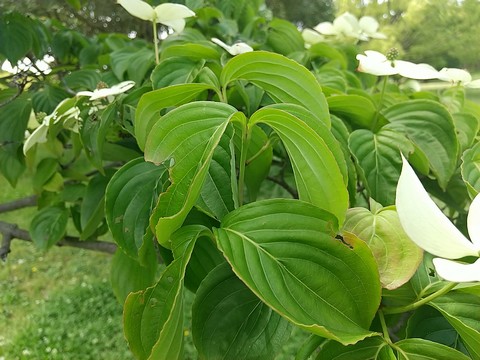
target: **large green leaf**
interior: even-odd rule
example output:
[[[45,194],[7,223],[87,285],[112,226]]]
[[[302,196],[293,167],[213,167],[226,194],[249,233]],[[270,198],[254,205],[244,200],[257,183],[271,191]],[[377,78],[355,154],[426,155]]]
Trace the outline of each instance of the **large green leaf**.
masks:
[[[242,54],[234,57],[226,64],[222,72],[220,80],[221,84],[225,87],[234,81],[240,79],[247,80],[266,91],[275,102],[282,103],[291,103],[303,106],[311,111],[317,118],[323,122],[330,128],[330,121],[327,102],[319,84],[313,75],[305,68],[296,62],[278,54],[259,51],[255,51]]]
[[[440,312],[429,306],[423,306],[416,310],[412,316],[408,320],[406,332],[408,338],[421,338],[449,346],[465,353],[466,351],[465,347],[458,333]]]
[[[145,146],[146,139],[152,128],[155,123],[161,119],[161,111],[169,107],[182,105],[191,101],[196,98],[199,94],[208,90],[213,89],[211,85],[203,84],[183,84],[176,85],[146,93],[140,99],[135,115],[135,136],[139,147],[143,150]]]
[[[27,54],[32,49],[33,43],[33,32],[28,18],[26,18],[19,13],[13,12],[15,13],[8,13],[0,15],[0,54],[3,54],[10,62],[13,66]]]
[[[33,242],[40,250],[47,250],[63,238],[65,234],[68,218],[68,212],[63,208],[55,206],[51,206],[43,209],[36,213],[31,222],[29,230]]]
[[[145,160],[158,164],[164,163],[169,169],[171,184],[165,193],[161,194],[156,208],[150,223],[155,227],[158,241],[167,248],[171,247],[168,236],[180,227],[192,207],[198,198],[210,165],[213,153],[233,116],[245,116],[229,105],[221,103],[205,102],[195,102],[180,106],[165,115],[162,120],[154,125],[147,139],[145,147]]]
[[[410,239],[404,231],[401,225],[397,213],[393,207],[384,208],[376,209],[371,212],[367,209],[363,208],[357,208],[349,209],[343,230],[353,233],[359,238],[367,243],[372,251],[378,265],[382,287],[389,289],[395,289],[407,282],[413,275],[422,260],[423,251],[414,243]]]
[[[396,359],[393,357],[386,357],[393,354],[391,349],[382,337],[371,337],[373,338],[368,338],[353,345],[345,346],[338,342],[330,341],[322,347],[316,359],[321,360],[327,359],[330,360],[383,360]]]
[[[461,172],[463,180],[467,187],[468,192],[472,198],[477,195],[480,191],[480,142],[477,143],[471,148],[464,152],[462,157]]]
[[[376,115],[376,107],[372,101],[365,97],[357,95],[335,95],[327,98],[327,100],[330,112],[343,119],[355,127],[358,127],[371,129]]]
[[[25,169],[24,162],[24,157],[22,153],[21,148],[31,111],[32,107],[30,100],[25,93],[16,98],[17,91],[13,89],[0,90],[0,116],[0,171],[13,187],[15,186],[18,179]]]
[[[161,60],[173,57],[183,57],[192,60],[200,61],[205,60],[218,60],[220,57],[220,53],[216,47],[210,42],[204,42],[202,43],[194,43],[178,44],[170,45],[162,50],[161,55]]]
[[[383,111],[383,114],[390,123],[389,127],[404,134],[418,146],[421,151],[425,154],[429,161],[431,170],[435,174],[442,189],[445,189],[451,176],[455,171],[458,158],[457,156],[459,148],[452,116],[443,106],[436,102],[428,100],[412,100],[394,105]]]
[[[352,132],[349,138],[349,147],[357,162],[361,170],[365,181],[365,185],[371,197],[383,205],[391,205],[395,203],[395,199],[396,187],[402,166],[401,153],[402,149],[405,154],[413,151],[413,147],[406,137],[402,134],[383,127],[379,132],[374,133],[369,130],[362,129]]]
[[[454,113],[453,116],[455,127],[457,131],[457,136],[461,151],[461,153],[467,149],[471,147],[480,128],[479,120],[471,114],[467,113]]]
[[[209,168],[196,205],[211,216],[220,220],[229,212],[233,210],[238,202],[237,198],[238,192],[236,181],[235,164],[235,160],[232,147],[233,128],[227,128],[213,154]]]
[[[101,80],[101,76],[99,72],[95,70],[91,69],[82,69],[70,73],[63,79],[68,87],[75,90],[87,90],[96,89],[98,84]]]
[[[398,359],[401,360],[470,360],[469,357],[462,353],[445,345],[422,339],[405,339],[394,344],[398,349]]]
[[[110,279],[113,291],[118,301],[123,304],[129,293],[136,291],[142,290],[154,284],[157,267],[157,262],[156,253],[153,244],[153,239],[151,235],[149,238],[150,246],[148,255],[143,257],[143,265],[137,260],[131,258],[120,249],[118,249],[112,259],[110,271]]]
[[[205,61],[194,61],[187,58],[179,57],[170,57],[160,62],[153,71],[151,75],[152,85],[154,89],[165,87],[171,85],[186,83],[191,83],[204,65]]]
[[[209,234],[204,226],[185,226],[174,235],[176,248],[173,249],[175,260],[169,264],[162,274],[157,284],[143,291],[129,294],[124,304],[124,332],[130,348],[137,359],[168,360],[182,358],[183,348],[183,318],[184,314],[183,301],[184,291],[183,282],[186,268],[197,239],[201,236]]]
[[[82,231],[80,235],[80,239],[83,240],[87,239],[95,234],[96,230],[104,219],[105,197],[105,193],[107,185],[112,174],[108,171],[107,176],[97,175],[90,180],[87,186],[81,207],[80,220]]]
[[[246,205],[228,214],[223,220],[220,229],[213,229],[218,245],[239,278],[265,303],[295,324],[318,335],[339,341],[345,344],[351,344],[376,334],[368,329],[380,303],[380,285],[377,266],[370,250],[364,242],[353,237],[342,241],[335,238],[337,230],[337,220],[333,215],[313,205],[302,201],[289,199],[272,199]]]
[[[285,111],[272,108],[265,108],[256,112],[250,119],[249,126],[261,123],[268,125],[277,133],[285,146],[289,155],[295,175],[295,179],[300,199],[311,203],[330,212],[336,216],[339,223],[343,223],[348,205],[348,192],[346,188],[346,172],[343,155],[337,145],[339,155],[343,161],[343,175],[339,165],[342,161],[338,161],[326,143],[330,140],[325,140],[307,123]],[[329,133],[332,141],[336,141],[331,133]]]
[[[139,249],[141,248],[144,241],[144,236],[149,226],[149,219],[151,211],[155,204],[155,200],[162,188],[162,178],[166,171],[165,166],[157,166],[140,158],[129,162],[116,172],[108,184],[106,189],[105,210],[106,219],[113,237],[120,248],[127,254],[133,258],[137,258]]]
[[[267,36],[267,44],[276,52],[284,55],[288,55],[294,52],[304,50],[304,41],[300,33],[295,25],[289,21],[277,18],[272,20],[269,24]]]
[[[126,47],[112,52],[110,57],[112,69],[116,77],[120,80],[126,80],[127,78],[134,81],[138,84],[142,83],[148,72],[154,65],[154,53],[149,48],[145,47],[138,49],[131,47]],[[125,73],[127,73],[128,77],[125,77]]]
[[[480,313],[479,309],[480,301],[480,294],[471,293],[460,291],[453,291],[440,297],[429,303],[432,306],[442,313],[448,321],[457,331],[461,337],[472,358],[476,360],[480,359]]]
[[[288,321],[277,314],[252,293],[241,280],[234,275],[227,263],[215,267],[202,282],[197,292],[193,306],[192,323],[193,340],[199,353],[199,358],[211,360],[220,359],[250,359],[264,360],[273,359],[290,335],[290,325]]]
[[[80,138],[84,147],[85,153],[90,162],[103,174],[104,173],[103,164],[103,152],[106,140],[106,136],[117,114],[116,104],[112,103],[105,108],[100,114],[99,116],[95,113],[88,116],[83,120],[80,130]]]

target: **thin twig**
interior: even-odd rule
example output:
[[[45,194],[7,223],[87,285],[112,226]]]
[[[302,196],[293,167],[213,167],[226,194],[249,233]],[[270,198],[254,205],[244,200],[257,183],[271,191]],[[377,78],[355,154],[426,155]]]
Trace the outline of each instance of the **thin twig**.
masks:
[[[27,207],[36,206],[37,202],[37,197],[36,195],[32,195],[24,198],[19,199],[9,202],[1,204],[0,205],[0,213],[3,213],[12,211],[20,209]]]
[[[287,183],[282,179],[278,179],[278,178],[272,176],[268,176],[267,179],[279,185],[287,191],[294,199],[298,199],[299,196],[297,190],[293,188]]]
[[[96,240],[84,241],[80,241],[78,237],[66,236],[55,245],[60,247],[65,246],[78,248],[102,252],[111,254],[115,253],[118,246],[114,243]],[[17,239],[32,242],[31,236],[28,231],[18,228],[17,225],[6,222],[0,221],[0,232],[3,236],[3,241],[2,246],[0,249],[0,257],[5,258],[10,251],[10,244],[12,239]]]

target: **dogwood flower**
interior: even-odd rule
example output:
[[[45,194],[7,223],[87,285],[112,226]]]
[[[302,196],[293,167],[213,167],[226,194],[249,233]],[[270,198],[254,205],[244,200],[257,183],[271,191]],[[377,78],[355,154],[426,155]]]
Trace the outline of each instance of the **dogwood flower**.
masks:
[[[106,87],[102,87],[98,88],[93,91],[81,91],[76,94],[78,96],[90,96],[89,100],[91,101],[103,98],[107,98],[123,93],[127,91],[135,85],[135,81],[125,81],[113,86],[110,88]]]
[[[308,49],[311,45],[325,41],[325,37],[321,34],[314,30],[307,28],[302,31],[302,38],[304,39],[305,45]]]
[[[345,13],[336,18],[333,22],[323,22],[314,27],[314,30],[323,35],[341,37],[350,37],[359,40],[367,41],[371,38],[380,39],[386,39],[387,37],[383,34],[378,32],[379,24],[373,17],[365,16],[358,20],[355,16],[348,12]]]
[[[253,48],[247,44],[243,42],[238,42],[230,46],[225,43],[219,39],[217,38],[211,38],[211,41],[224,49],[233,56],[253,51]]]
[[[402,226],[411,240],[426,251],[438,257],[432,260],[437,273],[443,279],[454,282],[465,282],[480,281],[480,196],[476,196],[470,207],[467,219],[467,226],[471,241],[466,238],[449,220],[431,199],[413,170],[405,158],[403,158],[403,165],[397,188],[396,199],[397,212]],[[470,256],[478,258],[474,263],[470,264],[459,261],[453,261],[449,259],[458,259]]]
[[[450,82],[454,85],[462,85],[468,88],[480,88],[480,79],[474,80],[472,82],[472,77],[468,71],[462,69],[452,68],[444,68],[439,71],[439,75],[438,79],[441,80]]]
[[[439,72],[431,66],[427,64],[416,64],[411,62],[400,60],[396,60],[396,56],[398,55],[395,50],[391,50],[386,56],[376,51],[368,50],[363,54],[359,54],[355,57],[359,62],[358,71],[367,73],[378,76],[393,75],[397,74],[407,78],[421,80],[438,78]]]
[[[53,111],[51,114],[45,116],[40,124],[26,139],[23,146],[23,153],[26,155],[29,149],[38,143],[43,143],[47,141],[49,126],[56,124],[63,120],[63,124],[68,123],[74,123],[76,124],[80,117],[80,109],[75,106],[75,98],[69,98],[61,101]]]
[[[154,7],[143,1],[139,0],[118,0],[117,3],[121,5],[124,9],[132,15],[141,19],[157,23],[160,23],[170,27],[177,32],[181,32],[185,27],[185,18],[195,16],[195,13],[187,7],[180,4],[164,3]]]

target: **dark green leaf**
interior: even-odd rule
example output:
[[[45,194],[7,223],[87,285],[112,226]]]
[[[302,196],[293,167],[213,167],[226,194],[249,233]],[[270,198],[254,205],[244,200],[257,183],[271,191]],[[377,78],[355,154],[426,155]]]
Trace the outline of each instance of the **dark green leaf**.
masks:
[[[31,222],[29,230],[32,240],[36,247],[42,250],[47,250],[58,242],[64,237],[68,219],[68,214],[66,210],[59,207],[53,206],[51,207],[47,207],[36,213]]]
[[[267,36],[267,44],[276,52],[284,55],[288,55],[296,51],[304,51],[304,42],[302,37],[299,31],[296,26],[289,21],[277,18],[271,21],[269,25]]]
[[[458,158],[458,143],[452,117],[448,111],[441,105],[436,102],[428,100],[413,100],[401,103],[394,105],[383,111],[383,114],[390,123],[389,127],[395,131],[403,133],[418,146],[421,151],[426,155],[429,161],[431,170],[435,175],[442,189],[445,189],[450,178],[455,171]]]
[[[336,340],[346,344],[351,344],[376,334],[368,329],[378,307],[380,299],[380,286],[376,264],[371,252],[363,241],[353,238],[345,238],[343,242],[336,239],[337,222],[334,216],[310,204],[297,200],[275,199],[253,203],[242,207],[228,214],[223,220],[220,229],[214,229],[214,233],[220,248],[238,276],[260,299],[295,324],[318,335]]]
[[[337,342],[330,341],[323,346],[316,359],[321,360],[325,359],[332,360],[385,360],[389,358],[379,356],[381,349],[385,348],[386,351],[393,354],[391,349],[385,341],[385,340],[379,337],[375,337],[371,338],[368,338],[353,345],[345,346]],[[395,359],[393,356],[389,359]]]
[[[161,118],[161,111],[169,107],[178,106],[190,102],[200,94],[208,90],[214,88],[210,85],[204,84],[182,84],[168,87],[149,92],[143,95],[140,100],[135,115],[135,135],[139,146],[143,151],[147,137],[155,123]]]
[[[250,82],[266,91],[275,102],[283,103],[291,103],[303,106],[311,111],[319,120],[323,122],[330,128],[330,121],[327,102],[319,84],[313,75],[305,68],[299,64],[279,54],[258,51],[246,53],[236,56],[229,61],[224,68],[221,75],[220,82],[224,87],[236,80],[242,79]]]
[[[422,339],[406,339],[395,343],[395,346],[399,348],[398,355],[398,360],[469,360],[471,358],[458,351],[441,344]]]
[[[233,272],[228,264],[224,263],[212,270],[202,282],[197,292],[193,306],[192,323],[192,329],[194,342],[199,353],[199,358],[211,360],[219,359],[254,360],[264,360],[273,359],[290,335],[290,324],[257,298]]]
[[[135,259],[138,255],[139,250],[144,243],[144,236],[148,228],[151,211],[155,204],[155,200],[162,189],[162,178],[166,171],[165,166],[157,166],[140,158],[129,162],[116,172],[108,184],[106,190],[105,209],[106,219],[113,237],[116,242],[125,253]]]
[[[328,105],[331,113],[343,119],[356,127],[371,129],[375,127],[374,122],[376,114],[376,107],[372,101],[365,97],[357,95],[335,95],[327,98]]]
[[[204,61],[194,61],[187,58],[179,57],[170,57],[160,62],[155,68],[151,75],[152,85],[154,89],[165,87],[171,85],[187,83],[191,83],[204,65]]]
[[[161,196],[150,222],[156,230],[157,239],[163,247],[170,248],[169,236],[180,227],[190,210],[196,202],[208,172],[213,154],[232,117],[237,116],[244,117],[242,113],[237,113],[236,109],[226,104],[209,102],[194,102],[176,108],[162,117],[162,121],[156,123],[152,128],[145,145],[145,160],[158,164],[164,163],[169,167],[170,179],[172,184]]]

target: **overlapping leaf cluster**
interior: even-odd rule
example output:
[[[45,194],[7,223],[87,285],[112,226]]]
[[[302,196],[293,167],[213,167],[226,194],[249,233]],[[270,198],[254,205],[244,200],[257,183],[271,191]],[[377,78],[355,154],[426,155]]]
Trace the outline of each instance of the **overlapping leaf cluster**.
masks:
[[[169,36],[160,43],[159,63],[155,65],[153,45],[118,34],[104,34],[89,40],[72,30],[34,20],[24,23],[20,14],[1,14],[0,37],[29,38],[29,42],[14,41],[0,48],[0,60],[37,59],[49,52],[56,59],[48,75],[25,71],[24,78],[5,76],[0,87],[0,171],[13,185],[27,168],[39,197],[39,210],[32,222],[31,237],[44,250],[63,238],[70,218],[83,240],[95,238],[109,231],[118,246],[112,267],[112,285],[124,308],[125,337],[137,359],[175,359],[183,357],[185,291],[195,291],[192,325],[194,343],[201,359],[273,359],[289,336],[292,325],[312,332],[312,337],[298,353],[306,359],[317,347],[317,359],[480,359],[479,287],[470,284],[441,296],[446,284],[432,273],[430,260],[404,234],[393,206],[403,153],[416,168],[428,190],[444,204],[461,229],[465,221],[465,207],[480,189],[478,132],[480,107],[466,98],[462,87],[435,92],[414,92],[403,86],[401,78],[394,78],[382,89],[378,78],[356,72],[355,47],[321,42],[306,49],[298,28],[284,20],[264,18],[259,12],[259,1],[200,2],[183,32]],[[44,141],[33,146],[24,157],[21,151],[25,130],[34,131],[42,112],[49,114],[67,96],[80,113],[75,126],[53,122]],[[77,91],[94,90],[101,81],[111,86],[129,79],[137,84],[128,94],[92,101],[75,95]],[[209,40],[219,36],[229,43],[241,39],[256,50],[232,57]],[[167,266],[156,276],[159,256]]]

